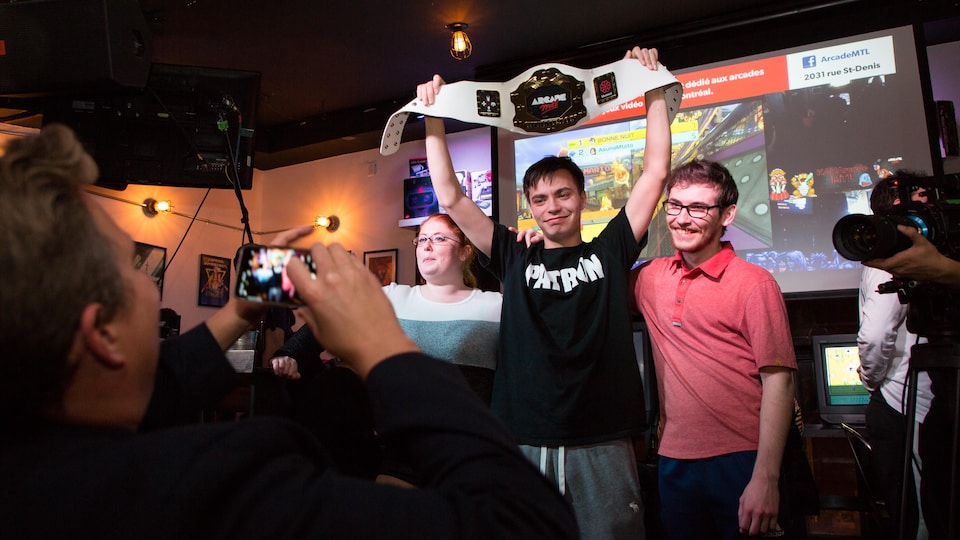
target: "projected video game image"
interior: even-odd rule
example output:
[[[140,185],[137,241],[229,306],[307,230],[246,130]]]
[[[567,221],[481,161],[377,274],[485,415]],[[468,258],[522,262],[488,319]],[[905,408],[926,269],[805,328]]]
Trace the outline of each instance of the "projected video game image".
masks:
[[[516,141],[516,173],[518,180],[518,191],[522,192],[522,179],[525,169],[546,155],[570,156],[584,172],[587,203],[582,219],[588,230],[584,234],[592,238],[616,213],[624,204],[639,174],[642,163],[646,121],[642,119]],[[522,196],[518,214],[520,228],[528,228],[535,225],[527,201]],[[589,233],[590,225],[599,225],[594,234]]]
[[[769,248],[771,244],[771,228],[767,195],[761,101],[756,99],[741,103],[679,111],[672,127],[672,160],[675,165],[698,157],[712,159],[723,163],[740,182],[740,211],[734,224],[727,230],[727,237],[738,239],[737,245],[745,249]],[[517,177],[521,179],[525,169],[545,155],[567,155],[584,170],[587,206],[583,214],[584,239],[592,239],[623,206],[642,170],[646,120],[640,119],[517,141]],[[644,257],[671,255],[673,251],[663,220],[654,219]],[[521,229],[535,226],[525,199],[521,197],[519,224]]]
[[[861,265],[839,257],[832,244],[832,227],[841,217],[853,213],[869,213],[869,194],[876,182],[899,168],[930,171],[931,167],[912,32],[903,28],[720,64],[673,72],[685,87],[682,105],[672,125],[672,165],[676,167],[696,158],[717,161],[728,167],[740,190],[736,219],[722,238],[731,242],[740,256],[771,271],[785,293],[857,288]],[[583,216],[585,241],[593,238],[622,207],[642,170],[646,119],[633,117],[645,114],[642,98],[590,121],[586,128],[514,141],[520,229],[536,226],[522,193],[522,175],[528,166],[547,155],[568,155],[584,170],[588,203]],[[673,255],[665,221],[656,212],[642,258]]]

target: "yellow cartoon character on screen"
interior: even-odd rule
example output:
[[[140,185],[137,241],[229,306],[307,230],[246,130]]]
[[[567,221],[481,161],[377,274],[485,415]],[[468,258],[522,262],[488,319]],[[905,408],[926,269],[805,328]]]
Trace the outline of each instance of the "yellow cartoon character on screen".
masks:
[[[878,163],[875,163],[873,167],[879,179],[890,178],[893,174],[890,170],[882,166]]]
[[[600,211],[610,211],[614,210],[613,205],[612,199],[605,193],[601,198],[601,202]]]
[[[789,198],[789,194],[787,190],[787,182],[784,169],[776,168],[769,172],[770,199],[774,201],[781,201]]]
[[[792,177],[791,184],[794,188],[792,196],[796,198],[816,197],[815,191],[813,186],[814,182],[814,177],[812,173],[800,173]]]
[[[619,185],[626,185],[630,179],[630,171],[620,162],[616,160],[610,162],[615,183]]]

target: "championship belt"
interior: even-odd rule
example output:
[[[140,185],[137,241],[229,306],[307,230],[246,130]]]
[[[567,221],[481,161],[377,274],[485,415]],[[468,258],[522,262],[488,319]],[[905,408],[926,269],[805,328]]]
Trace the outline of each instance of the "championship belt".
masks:
[[[649,70],[635,59],[624,59],[593,69],[582,69],[560,64],[545,64],[533,67],[506,83],[462,81],[444,85],[431,106],[424,106],[416,98],[390,117],[383,133],[380,148],[381,155],[391,155],[398,149],[408,115],[413,114],[450,118],[469,123],[488,125],[523,134],[552,133],[568,129],[635,99],[654,89],[665,87],[669,121],[675,117],[682,98],[682,84],[660,63],[656,71]]]

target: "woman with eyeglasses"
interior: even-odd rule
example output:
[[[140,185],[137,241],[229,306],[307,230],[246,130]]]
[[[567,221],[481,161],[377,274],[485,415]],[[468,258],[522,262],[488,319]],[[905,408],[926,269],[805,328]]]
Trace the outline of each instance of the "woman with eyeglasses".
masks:
[[[478,252],[447,214],[436,214],[427,218],[422,224],[413,242],[416,247],[417,267],[425,283],[411,287],[394,283],[384,288],[406,333],[428,354],[457,364],[473,390],[489,405],[491,396],[493,375],[496,368],[502,298],[501,293],[480,290],[470,267]]]
[[[502,293],[479,290],[470,266],[476,255],[476,249],[447,214],[436,214],[426,218],[412,243],[416,246],[417,267],[425,283],[411,286],[392,283],[382,288],[394,307],[402,328],[427,355],[456,364],[475,393],[489,406],[497,360]],[[339,453],[346,469],[361,477],[376,478],[380,482],[406,486],[417,485],[420,481],[405,463],[392,453],[388,443],[380,450],[378,441],[368,438],[372,433],[372,412],[361,407],[351,411],[329,411],[329,402],[340,400],[356,404],[356,384],[346,385],[354,375],[331,359],[321,359],[322,348],[305,325],[276,352],[271,362],[274,371],[280,378],[305,380],[292,382],[288,387],[292,416],[311,428],[329,446]],[[343,418],[341,412],[351,416]]]
[[[471,387],[485,403],[490,404],[493,376],[496,366],[502,295],[498,292],[483,291],[477,288],[477,280],[470,269],[477,250],[447,214],[434,214],[421,224],[413,243],[416,248],[417,267],[425,283],[413,286],[392,283],[384,287],[404,330],[426,354],[457,364]],[[319,364],[318,356],[319,348],[312,342],[312,334],[301,331],[279,349],[272,361],[274,372],[282,378],[299,379],[303,369],[312,370],[310,364]]]

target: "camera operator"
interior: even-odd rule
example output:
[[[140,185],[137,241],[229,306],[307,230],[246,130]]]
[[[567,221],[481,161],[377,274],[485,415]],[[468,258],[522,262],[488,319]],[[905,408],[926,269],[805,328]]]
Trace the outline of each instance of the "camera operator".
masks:
[[[577,538],[577,525],[571,508],[518,450],[514,438],[469,389],[455,367],[425,356],[403,332],[387,298],[369,271],[340,245],[314,245],[315,278],[298,258],[291,261],[289,274],[305,302],[304,317],[313,334],[364,380],[379,435],[413,459],[413,467],[428,481],[414,491],[343,476],[318,441],[296,424],[269,418],[188,426],[137,433],[152,398],[170,388],[158,385],[157,373],[171,357],[159,354],[159,293],[152,279],[132,266],[134,242],[83,189],[97,178],[97,167],[68,128],[51,124],[37,135],[10,141],[0,159],[0,391],[0,527],[4,538],[548,538]],[[242,311],[214,319],[204,339],[211,353],[219,355],[228,333],[242,331],[247,318]]]
[[[956,465],[960,460],[958,446],[955,441],[958,397],[956,389],[959,370],[954,366],[946,366],[928,370],[932,385],[933,397],[929,412],[924,420],[919,433],[919,452],[922,467],[920,491],[922,513],[931,540],[958,538],[956,516],[960,515],[956,486],[957,473]],[[960,289],[960,262],[944,255],[914,227],[898,224],[897,230],[912,242],[911,246],[889,257],[863,261],[863,265],[887,271],[902,280],[925,281],[948,287],[953,290]],[[940,314],[923,313],[927,317],[944,316]],[[944,306],[948,311],[954,308],[948,304]],[[955,354],[958,347],[954,343],[953,350]]]
[[[918,336],[906,328],[908,306],[901,303],[898,295],[884,293],[886,285],[894,279],[890,272],[866,266],[861,273],[859,289],[860,319],[858,334],[860,364],[858,372],[863,385],[870,393],[870,400],[866,410],[866,429],[873,449],[872,456],[874,476],[872,480],[876,493],[885,501],[890,522],[877,531],[884,538],[898,538],[898,525],[902,519],[908,538],[926,537],[926,527],[920,519],[918,499],[919,465],[914,459],[917,437],[911,437],[913,449],[909,454],[905,451],[907,436],[907,411],[906,392],[912,345],[918,342]],[[870,198],[870,206],[875,216],[887,216],[900,205],[900,196],[896,182],[907,182],[916,175],[898,170],[894,178],[883,179],[875,185]],[[931,399],[930,380],[926,372],[918,374],[916,410],[913,416],[914,430],[918,429],[929,409]],[[926,191],[920,188],[909,189],[911,202],[927,203]],[[904,459],[910,455],[912,474],[904,476]],[[904,480],[907,484],[907,505],[901,505]]]

